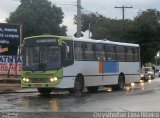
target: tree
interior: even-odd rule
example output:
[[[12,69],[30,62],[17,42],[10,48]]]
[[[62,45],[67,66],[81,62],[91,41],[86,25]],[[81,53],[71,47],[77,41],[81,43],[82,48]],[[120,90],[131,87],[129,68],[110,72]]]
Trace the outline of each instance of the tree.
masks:
[[[97,13],[92,13],[88,14],[82,14],[82,31],[85,31],[89,29],[89,23],[91,27],[90,30],[92,33],[92,38],[97,39],[107,39],[115,41],[122,41],[124,42],[125,40],[123,38],[124,33],[127,28],[126,27],[133,21],[129,20],[125,20],[125,22],[122,20],[113,19],[107,18]],[[75,18],[75,24],[76,22],[76,16]]]
[[[24,36],[25,37],[35,35],[45,34],[62,35],[66,35],[66,26],[61,26],[60,24],[62,23],[63,17],[63,13],[61,9],[62,8],[57,7],[47,0],[20,0],[21,3],[16,10],[10,14],[9,18],[8,18],[5,20],[9,23],[16,23],[23,24]]]
[[[149,9],[148,10],[140,12],[139,12],[138,16],[136,16],[134,20],[132,26],[131,24],[127,31],[128,36],[127,37],[130,41],[131,42],[135,43],[140,44],[141,50],[141,59],[142,63],[152,62],[150,61],[155,57],[157,53],[160,49],[160,22],[159,24],[160,18],[160,12],[155,10]]]
[[[153,60],[157,53],[160,49],[160,12],[152,9],[147,9],[149,10],[139,12],[139,14],[132,20],[124,20],[110,19],[103,16],[97,13],[96,14],[92,13],[88,14],[83,14],[82,17],[82,30],[84,31],[88,30],[88,25],[90,22],[91,26],[92,38],[97,39],[103,39],[105,38],[109,40],[116,41],[132,43],[135,43],[140,45],[141,54],[141,58],[142,64],[149,62],[150,62]]]

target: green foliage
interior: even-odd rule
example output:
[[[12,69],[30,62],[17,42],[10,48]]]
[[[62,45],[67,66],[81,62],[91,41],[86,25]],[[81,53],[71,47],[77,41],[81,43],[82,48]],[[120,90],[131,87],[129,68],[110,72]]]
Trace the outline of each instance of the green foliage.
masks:
[[[140,12],[139,13],[132,21],[130,20],[124,20],[110,19],[103,16],[97,13],[96,14],[92,13],[88,14],[83,14],[82,17],[82,30],[84,31],[88,30],[89,27],[88,26],[90,22],[91,26],[92,38],[97,39],[103,39],[105,38],[109,40],[116,41],[127,42],[132,43],[136,43],[140,45],[141,49],[141,59],[142,63],[151,62],[151,61],[156,55],[156,54],[160,49],[160,12],[155,10],[149,9],[148,10]]]
[[[156,54],[160,49],[160,22],[159,24],[160,15],[159,11],[148,9],[147,11],[143,11],[139,13],[137,17],[135,17],[133,24],[129,27],[128,32],[129,40],[130,38],[131,42],[137,43],[140,44],[141,48],[141,59],[143,63],[150,62],[156,55]]]
[[[29,36],[44,34],[62,35],[66,35],[66,26],[60,26],[61,22],[62,24],[63,17],[63,13],[61,9],[62,8],[57,7],[47,0],[21,0],[21,4],[19,6],[16,10],[16,11],[11,13],[8,19],[5,20],[9,23],[18,23],[23,24],[24,36],[24,37]]]
[[[97,13],[96,14],[92,13],[88,14],[82,14],[82,31],[84,31],[88,30],[89,27],[88,27],[90,23],[91,29],[90,27],[90,31],[92,32],[92,38],[97,39],[102,39],[106,38],[110,40],[117,41],[125,41],[123,40],[125,39],[121,40],[123,37],[124,33],[122,33],[126,30],[126,26],[132,22],[131,20],[125,20],[125,22],[122,20],[110,19],[103,16]]]

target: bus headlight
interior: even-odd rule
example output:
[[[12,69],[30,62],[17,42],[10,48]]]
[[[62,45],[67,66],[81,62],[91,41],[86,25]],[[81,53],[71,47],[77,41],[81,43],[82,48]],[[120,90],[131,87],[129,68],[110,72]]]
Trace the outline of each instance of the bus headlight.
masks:
[[[25,82],[26,80],[26,78],[21,79]]]
[[[53,82],[54,82],[54,78],[50,78],[50,81]]]
[[[54,77],[54,81],[57,81],[59,79],[56,77]]]
[[[27,77],[26,82],[29,82],[29,79]]]
[[[52,78],[50,78],[50,81],[53,82],[58,80],[58,78],[56,77]]]
[[[29,78],[23,78],[22,80],[25,82],[29,82]]]

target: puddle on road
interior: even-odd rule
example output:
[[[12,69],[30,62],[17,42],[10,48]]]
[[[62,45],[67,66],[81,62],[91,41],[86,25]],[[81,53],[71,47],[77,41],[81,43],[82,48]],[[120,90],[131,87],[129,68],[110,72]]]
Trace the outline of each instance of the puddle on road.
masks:
[[[26,96],[22,97],[21,103],[21,107],[27,111],[35,111],[37,109],[39,111],[49,111],[53,112],[64,111],[71,111],[75,109],[80,105],[86,103],[86,98],[89,98],[85,96],[87,95],[85,94],[81,94],[83,95],[79,96],[68,94],[56,94],[52,93],[51,95],[47,96],[42,96],[39,94],[38,94],[34,96]]]
[[[15,109],[18,111],[30,111],[35,112],[42,111],[46,112],[48,111],[55,112],[62,111],[60,112],[67,111],[76,111],[80,106],[85,104],[87,103],[91,103],[95,101],[107,99],[114,99],[118,97],[116,96],[123,97],[128,96],[139,95],[150,94],[154,92],[155,91],[149,91],[145,90],[146,88],[145,89],[146,84],[142,82],[142,83],[131,84],[133,85],[131,86],[126,86],[124,90],[122,91],[112,91],[112,89],[108,87],[109,88],[104,88],[95,93],[90,93],[86,91],[87,92],[82,93],[82,95],[76,94],[78,95],[73,95],[66,92],[51,93],[51,95],[47,96],[42,96],[38,93],[27,94],[25,93],[19,94],[15,94],[5,95],[5,99],[6,97],[8,99],[8,103],[6,103],[10,105],[10,107],[6,107],[9,109],[14,104]],[[147,85],[149,84],[148,82]]]
[[[154,93],[154,90],[145,90],[148,88],[144,87],[147,85],[145,84],[149,84],[153,81],[151,80],[149,81],[147,82],[149,83],[144,82],[140,82],[135,84],[136,85],[131,86],[127,86],[125,87],[126,93],[128,96],[138,95],[142,95]]]
[[[104,89],[99,91],[95,93],[93,93],[85,92],[80,95],[64,93],[62,92],[63,93],[58,92],[60,93],[56,94],[54,92],[50,94],[52,95],[46,96],[41,96],[40,94],[36,94],[31,96],[24,95],[26,96],[22,97],[21,103],[21,107],[27,111],[35,111],[36,108],[39,111],[49,111],[53,112],[64,111],[76,111],[78,107],[79,107],[84,104],[91,102],[97,101],[100,98],[105,100],[108,93],[112,93],[112,89],[110,88],[106,88]],[[115,96],[116,98],[116,95]]]

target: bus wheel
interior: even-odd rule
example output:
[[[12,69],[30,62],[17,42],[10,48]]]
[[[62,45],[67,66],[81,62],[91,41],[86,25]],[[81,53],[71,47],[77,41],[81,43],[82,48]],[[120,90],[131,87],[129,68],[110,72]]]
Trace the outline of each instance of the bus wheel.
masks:
[[[111,86],[112,90],[120,90],[124,89],[125,83],[125,79],[123,75],[120,75],[118,79],[118,84],[117,85],[113,85]]]
[[[37,88],[38,92],[42,95],[49,95],[52,91],[52,89],[46,88]]]
[[[77,93],[81,93],[83,90],[84,86],[84,82],[82,78],[80,77],[76,77],[75,83],[74,84],[74,88],[69,89],[68,91],[72,94]]]
[[[94,93],[92,92],[97,92],[99,88],[99,86],[94,86],[92,87],[87,87],[87,89],[88,91]]]

